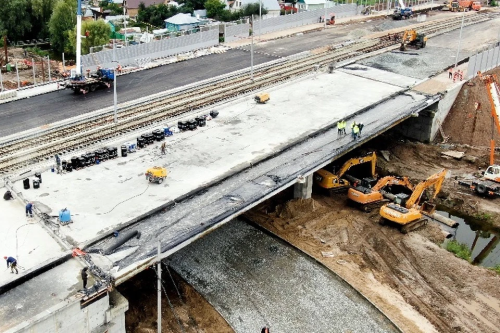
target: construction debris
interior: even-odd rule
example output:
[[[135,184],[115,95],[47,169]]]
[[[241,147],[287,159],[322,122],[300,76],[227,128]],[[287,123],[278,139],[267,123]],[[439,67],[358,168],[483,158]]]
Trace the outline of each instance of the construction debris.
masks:
[[[460,160],[465,154],[465,152],[455,151],[450,150],[448,151],[442,152],[441,155],[442,155],[454,158]]]

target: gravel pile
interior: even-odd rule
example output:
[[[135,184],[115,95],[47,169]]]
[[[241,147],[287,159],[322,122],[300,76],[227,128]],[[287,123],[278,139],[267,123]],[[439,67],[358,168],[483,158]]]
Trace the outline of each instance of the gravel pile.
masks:
[[[259,332],[264,325],[268,325],[272,332],[371,332],[394,332],[398,331],[384,316],[349,286],[328,270],[292,248],[241,221],[234,220],[168,258],[171,266],[213,305],[236,331],[244,333]]]
[[[452,50],[447,48],[431,47],[417,50],[409,48],[406,52],[395,51],[383,54],[360,61],[359,63],[368,66],[419,79],[424,79],[430,76],[441,72],[452,63],[453,63],[456,55],[456,50]],[[461,58],[466,56],[463,52]]]

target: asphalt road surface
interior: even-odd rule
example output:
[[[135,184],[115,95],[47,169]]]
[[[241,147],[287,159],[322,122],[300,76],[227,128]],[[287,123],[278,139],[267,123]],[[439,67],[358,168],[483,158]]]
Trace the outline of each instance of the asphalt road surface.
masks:
[[[234,49],[222,54],[216,54],[151,69],[122,76],[118,78],[117,86],[118,104],[156,93],[241,69],[250,67],[250,55],[248,51],[251,46],[247,46],[240,49]],[[110,106],[113,104],[113,89],[104,89],[85,95],[78,95],[69,90],[64,90],[37,96],[0,105],[0,137],[31,129]],[[259,43],[255,45],[254,64],[261,64],[278,58],[292,55],[303,51],[337,43],[350,39],[356,39],[369,32],[383,30],[410,23],[388,20],[374,20],[369,22],[339,26],[323,31],[312,32],[297,36]]]

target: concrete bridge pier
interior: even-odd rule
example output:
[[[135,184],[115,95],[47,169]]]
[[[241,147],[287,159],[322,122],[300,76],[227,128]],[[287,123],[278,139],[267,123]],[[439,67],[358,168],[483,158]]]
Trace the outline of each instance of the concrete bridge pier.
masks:
[[[296,184],[294,184],[294,198],[297,199],[301,198],[302,199],[307,199],[311,198],[312,193],[313,175],[314,174],[311,174],[307,176],[300,176],[298,179]]]

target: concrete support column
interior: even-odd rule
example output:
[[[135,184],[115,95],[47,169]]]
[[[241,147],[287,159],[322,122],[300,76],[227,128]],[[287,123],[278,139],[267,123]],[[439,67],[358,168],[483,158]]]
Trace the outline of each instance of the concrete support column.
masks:
[[[313,178],[313,174],[311,174],[307,176],[302,176],[294,186],[294,198],[296,199],[300,198],[304,199],[308,199],[311,198],[312,190]]]

